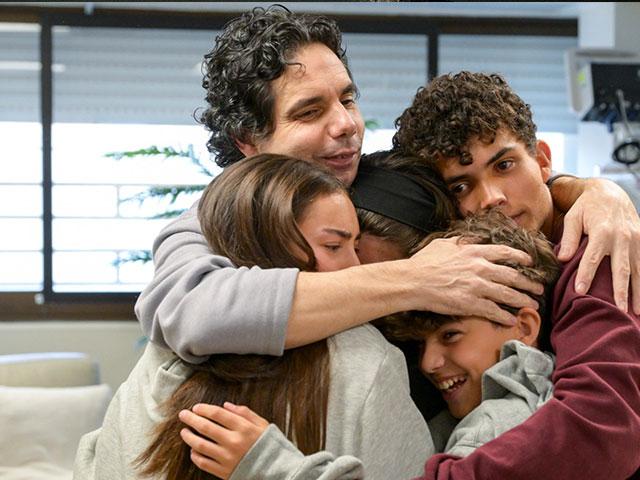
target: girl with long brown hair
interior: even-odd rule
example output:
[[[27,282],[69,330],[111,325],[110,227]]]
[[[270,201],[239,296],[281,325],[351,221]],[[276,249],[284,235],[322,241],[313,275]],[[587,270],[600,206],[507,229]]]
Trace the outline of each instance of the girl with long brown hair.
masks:
[[[304,347],[287,350],[282,357],[259,355],[214,355],[201,365],[188,364],[151,343],[125,384],[121,387],[109,409],[102,429],[82,451],[91,451],[91,474],[95,479],[145,477],[176,479],[217,478],[198,469],[190,460],[190,448],[181,440],[180,433],[184,426],[177,413],[200,403],[221,405],[226,401],[244,404],[271,421],[305,454],[327,449],[338,455],[354,455],[363,459],[370,479],[387,479],[400,473],[403,479],[418,475],[422,461],[431,450],[431,439],[425,422],[410,398],[405,362],[402,353],[385,340],[375,328],[366,324]],[[360,231],[355,210],[343,185],[330,172],[307,162],[279,155],[258,155],[229,167],[208,186],[199,204],[199,216],[203,231],[211,248],[241,268],[295,267],[305,271],[334,271],[359,264],[355,250]],[[226,285],[229,295],[234,295],[238,285]]]

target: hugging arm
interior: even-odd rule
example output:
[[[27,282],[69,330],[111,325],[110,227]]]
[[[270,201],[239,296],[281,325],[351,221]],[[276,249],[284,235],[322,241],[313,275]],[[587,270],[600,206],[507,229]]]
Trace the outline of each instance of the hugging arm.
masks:
[[[636,314],[640,314],[640,229],[640,219],[633,204],[624,190],[610,180],[602,179],[581,179],[564,176],[554,180],[550,188],[554,201],[554,205],[561,211],[566,213],[559,257],[560,261],[568,261],[577,251],[583,233],[589,236],[589,241],[576,276],[575,289],[581,293],[586,293],[589,289],[597,269],[603,258],[610,254],[613,277],[614,296],[616,305],[623,310],[627,311],[629,295],[629,283],[631,284],[632,300],[631,308]]]
[[[355,472],[365,470],[367,480],[407,479],[419,474],[425,459],[435,451],[426,423],[410,398],[406,371],[402,352],[388,345],[377,366],[368,373],[363,373],[363,379],[356,379],[350,374],[333,376],[331,381],[340,394],[329,394],[334,407],[327,422],[327,448],[333,452],[350,454],[336,458],[332,453],[322,452],[305,457],[290,444],[274,425],[266,429],[268,422],[247,408],[225,404],[225,408],[203,405],[194,406],[194,412],[182,411],[180,419],[200,435],[183,430],[183,439],[197,454],[194,463],[201,469],[225,478],[219,472],[233,472],[232,479],[272,479],[342,478],[346,471],[351,479]],[[355,338],[343,338],[333,351],[346,358],[351,357],[356,364],[371,361],[375,357],[361,357],[362,346],[372,339],[369,335],[361,338],[361,346],[355,345],[353,351],[346,349]],[[351,405],[339,406],[342,401]],[[265,464],[270,465],[265,472]]]
[[[522,252],[494,246],[455,246],[445,243],[427,246],[424,253],[407,260],[355,267],[335,272],[300,272],[296,269],[237,268],[226,258],[211,252],[202,234],[194,206],[162,231],[154,244],[155,277],[141,294],[136,304],[136,312],[144,332],[152,342],[170,349],[189,363],[200,363],[213,353],[250,353],[280,355],[284,349],[304,345],[382,316],[400,311],[430,309],[445,314],[465,314],[473,307],[489,318],[505,323],[513,319],[511,315],[493,302],[510,304],[516,307],[535,306],[527,295],[517,291],[537,287],[512,269],[490,263],[504,258],[524,262],[528,259]],[[451,298],[460,299],[454,306]]]
[[[139,296],[135,309],[143,331],[154,343],[171,350],[190,363],[200,363],[213,353],[256,353],[276,355],[281,354],[298,271],[294,269],[279,269],[237,268],[226,258],[211,252],[201,231],[195,204],[191,209],[167,226],[155,241],[153,250],[155,267],[154,278]]]

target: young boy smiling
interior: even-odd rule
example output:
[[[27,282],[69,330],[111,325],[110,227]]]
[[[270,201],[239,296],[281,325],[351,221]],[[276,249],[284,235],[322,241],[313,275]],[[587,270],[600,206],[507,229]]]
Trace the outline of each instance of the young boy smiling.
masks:
[[[552,396],[551,374],[554,366],[553,356],[539,349],[549,350],[548,340],[547,297],[543,295],[535,296],[539,309],[523,308],[513,312],[517,323],[509,328],[476,316],[456,317],[417,313],[416,319],[388,320],[386,330],[395,337],[424,341],[421,365],[422,372],[441,392],[451,415],[460,421],[451,433],[444,449],[445,453],[462,457],[508,430],[523,422]],[[434,239],[458,237],[458,241],[466,243],[506,245],[526,252],[534,260],[531,266],[517,266],[518,271],[530,279],[544,285],[547,294],[558,276],[559,264],[550,245],[543,235],[525,230],[497,210],[491,210],[454,223],[447,232],[430,235],[422,244],[426,244]]]

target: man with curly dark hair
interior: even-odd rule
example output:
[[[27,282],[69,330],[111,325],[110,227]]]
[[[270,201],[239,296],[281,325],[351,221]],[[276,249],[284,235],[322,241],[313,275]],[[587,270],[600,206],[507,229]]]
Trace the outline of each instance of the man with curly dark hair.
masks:
[[[215,48],[205,56],[203,86],[207,92],[206,99],[209,105],[199,120],[212,132],[208,144],[209,150],[216,155],[216,163],[223,168],[260,150],[275,153],[286,150],[289,155],[311,159],[329,167],[348,185],[352,182],[356,175],[365,124],[356,105],[357,90],[349,70],[340,32],[335,22],[321,16],[293,15],[287,9],[271,8],[266,11],[256,9],[229,22],[225,28],[225,33],[217,38]],[[333,89],[344,109],[327,114],[324,127],[332,130],[324,133],[318,123],[313,121],[321,113],[319,102],[312,102],[314,97],[293,98],[294,89],[301,87],[297,80],[303,77],[305,88],[311,89],[313,83]],[[287,128],[282,128],[280,120],[287,120]]]
[[[640,444],[640,316],[616,308],[611,279],[612,262],[607,259],[601,264],[588,292],[577,292],[574,287],[578,264],[585,253],[587,240],[584,236],[576,255],[563,266],[553,294],[551,343],[557,354],[557,366],[553,376],[554,397],[524,423],[462,460],[440,456],[433,457],[426,465],[426,478],[596,478],[627,479],[640,468],[640,454],[635,446]],[[537,138],[530,107],[514,92],[500,75],[462,72],[438,77],[418,92],[412,104],[397,121],[398,130],[394,143],[438,168],[464,215],[496,207],[526,229],[542,231],[555,244],[561,239],[564,214],[555,207],[546,184],[551,175],[551,152],[549,146]],[[631,253],[632,259],[640,254],[636,245]],[[543,435],[552,425],[555,435]],[[571,453],[567,451],[567,439],[571,441]]]

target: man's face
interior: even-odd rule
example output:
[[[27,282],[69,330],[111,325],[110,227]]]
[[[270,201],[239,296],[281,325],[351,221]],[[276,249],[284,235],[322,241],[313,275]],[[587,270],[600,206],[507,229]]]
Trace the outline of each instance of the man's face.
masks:
[[[482,373],[499,361],[501,347],[505,341],[518,337],[516,327],[499,326],[479,317],[465,317],[459,320],[446,323],[434,331],[426,335],[420,368],[441,393],[451,414],[456,418],[463,418],[481,403],[482,388]]]
[[[511,132],[501,129],[497,134],[494,142],[487,145],[478,139],[470,141],[469,152],[473,161],[470,165],[461,165],[457,159],[442,159],[439,163],[439,168],[447,184],[459,202],[459,208],[464,216],[486,208],[496,207],[523,227],[530,230],[540,230],[547,235],[551,233],[553,206],[550,193],[544,182],[551,176],[551,164],[549,147],[543,142],[539,141],[534,155]]]
[[[355,101],[355,88],[344,66],[335,54],[323,44],[315,43],[300,48],[283,74],[272,82],[272,90],[275,98],[273,115],[274,131],[267,137],[241,149],[246,156],[261,153],[279,153],[325,165],[333,171],[337,177],[347,185],[352,183],[357,173],[364,131],[364,122]]]

